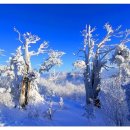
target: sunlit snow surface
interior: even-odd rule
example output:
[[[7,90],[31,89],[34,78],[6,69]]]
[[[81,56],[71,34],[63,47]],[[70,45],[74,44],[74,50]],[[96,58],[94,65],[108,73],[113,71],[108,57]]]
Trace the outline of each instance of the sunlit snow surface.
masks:
[[[0,126],[107,126],[116,125],[110,121],[107,116],[102,109],[94,108],[94,116],[90,118],[86,117],[85,114],[84,104],[85,100],[85,95],[83,82],[81,76],[77,76],[77,74],[68,74],[70,75],[62,74],[64,75],[60,75],[60,79],[58,80],[57,81],[58,85],[50,81],[43,78],[41,78],[40,83],[39,89],[41,94],[44,95],[45,101],[42,103],[32,106],[28,106],[25,110],[23,109],[19,109],[17,106],[15,109],[14,104],[10,104],[14,102],[9,100],[11,100],[11,98],[9,92],[4,93],[4,89],[2,88],[1,87],[0,93],[1,97],[0,108]],[[51,95],[52,103],[52,108],[53,112],[52,116],[52,120],[48,118],[49,117],[45,115],[49,107],[50,97]],[[63,108],[60,108],[59,104],[60,96],[62,96],[64,101],[64,103]],[[109,77],[114,74],[116,70],[110,70],[111,75],[107,75],[107,77]],[[103,77],[101,78],[106,78],[106,74],[105,70],[102,75]],[[54,95],[53,95],[51,90],[55,91]],[[7,97],[2,99],[2,97],[5,97],[4,95]],[[5,105],[2,104],[4,103]]]
[[[53,102],[54,106],[54,111],[55,111],[51,120],[44,116],[44,111],[46,111],[46,107],[44,108],[44,103],[43,106],[39,106],[39,108],[37,106],[37,109],[43,108],[42,110],[43,111],[38,113],[41,114],[35,117],[29,115],[30,110],[23,110],[16,108],[10,108],[2,106],[0,108],[0,125],[3,126],[101,126],[108,125],[103,121],[107,119],[101,114],[100,110],[96,109],[95,110],[95,114],[93,118],[89,119],[84,116],[83,117],[84,111],[83,106],[80,104],[76,103],[72,101],[67,100],[66,99],[65,104],[63,109],[60,109],[57,103]],[[34,111],[32,110],[33,113],[31,114],[34,114]]]

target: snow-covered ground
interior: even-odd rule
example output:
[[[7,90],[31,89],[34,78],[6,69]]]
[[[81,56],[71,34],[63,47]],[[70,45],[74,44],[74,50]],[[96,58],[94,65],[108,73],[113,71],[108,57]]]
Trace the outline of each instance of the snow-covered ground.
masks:
[[[5,91],[7,89],[1,88],[0,89],[0,99],[1,97],[0,104],[0,126],[101,126],[108,125],[103,121],[107,119],[103,116],[103,115],[100,109],[95,109],[95,113],[93,118],[87,118],[85,115],[85,111],[84,107],[85,97],[84,86],[83,84],[79,84],[78,86],[73,84],[67,80],[60,84],[56,84],[52,81],[48,81],[42,78],[41,79],[39,83],[39,88],[40,92],[44,97],[45,100],[41,104],[33,105],[29,105],[25,110],[18,107],[14,107],[14,103],[12,97],[12,95],[9,90]],[[52,102],[52,121],[49,117],[47,113],[48,109],[50,105],[50,99]],[[60,97],[63,97],[63,101],[64,103],[63,108],[60,108],[59,101],[60,101]],[[74,76],[73,79],[74,81]],[[8,84],[9,86],[9,81]],[[5,85],[6,87],[6,82]]]
[[[42,96],[44,99],[42,103],[37,104],[29,105],[24,109],[18,108],[20,107],[15,107],[14,102],[13,95],[8,87],[10,85],[10,81],[8,79],[8,83],[5,79],[0,80],[0,86],[3,86],[3,88],[0,88],[0,126],[115,126],[115,123],[103,109],[95,108],[94,109],[94,113],[92,117],[88,117],[85,110],[84,106],[85,100],[85,94],[84,85],[82,80],[76,84],[78,82],[75,80],[79,80],[81,79],[80,75],[78,79],[78,76],[74,74],[70,76],[69,75],[69,80],[67,79],[65,75],[60,75],[61,82],[60,83],[58,78],[55,82],[44,78],[40,78],[39,85],[39,91]],[[107,103],[107,109],[114,108],[113,106],[113,102],[110,102],[112,98],[112,100],[114,99],[113,94],[116,95],[112,92],[116,91],[112,88],[108,85],[106,84],[109,84],[113,81],[110,81],[107,77],[106,82],[104,77],[104,81],[105,85],[102,85],[105,93],[101,93],[101,95],[106,96],[108,97],[110,101],[109,102],[112,106],[108,104],[108,100],[103,99],[105,103]],[[52,119],[49,118],[48,110],[50,107],[50,103],[52,107]],[[60,108],[59,101],[61,96],[63,99],[63,108]],[[107,111],[110,113],[113,111]],[[111,72],[114,74],[115,71]],[[4,84],[1,82],[5,81]],[[108,90],[107,86],[109,86]],[[119,89],[116,90],[117,92]]]
[[[32,110],[31,116],[30,114],[30,109],[24,110],[16,108],[11,108],[3,106],[0,106],[0,126],[103,126],[108,125],[103,121],[107,119],[102,115],[102,114],[100,110],[96,109],[95,112],[96,110],[94,117],[89,119],[84,116],[83,117],[84,111],[84,110],[81,104],[73,102],[74,101],[65,100],[63,109],[60,109],[57,103],[53,102],[54,104],[54,113],[52,119],[53,120],[51,120],[45,116],[45,112],[44,103],[42,107],[44,108],[42,112],[38,115],[40,113],[36,113]],[[39,109],[38,107],[37,109]]]

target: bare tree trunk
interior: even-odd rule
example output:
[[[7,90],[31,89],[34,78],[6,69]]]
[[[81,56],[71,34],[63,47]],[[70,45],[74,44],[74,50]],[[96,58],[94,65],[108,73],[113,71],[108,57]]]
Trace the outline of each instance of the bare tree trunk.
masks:
[[[20,105],[21,107],[25,107],[25,95],[26,91],[24,90],[26,90],[26,86],[25,79],[23,77],[22,83],[20,97],[20,101],[19,99]]]
[[[30,85],[29,77],[28,79],[28,77],[24,77],[22,83],[21,89],[20,100],[20,105],[21,107],[25,107],[28,103],[29,99],[28,101],[29,97]]]
[[[24,106],[28,104],[28,100],[30,87],[30,82],[28,77],[27,76],[27,75],[23,78],[22,85],[22,89],[21,90],[20,101],[22,97],[22,102],[19,104],[23,107],[26,107]],[[26,68],[25,66],[26,70],[25,69],[26,73],[27,74],[29,73],[31,69],[30,56],[28,49],[28,45],[26,41],[25,46],[25,58]]]
[[[30,85],[31,81],[30,83],[29,78],[27,78],[26,83],[26,88],[25,101],[26,106],[27,105],[29,101],[29,97],[30,89]]]
[[[100,75],[101,67],[98,59],[98,55],[96,55],[95,60],[93,63],[92,78],[91,76],[92,80],[92,84],[93,92],[93,96],[94,104],[95,106],[100,108],[101,103],[100,105],[100,99],[99,101],[98,95],[100,91],[100,84],[101,80]]]
[[[85,86],[86,98],[86,105],[90,104],[92,102],[89,100],[93,99],[93,92],[91,83],[91,79],[88,73],[86,72],[84,72],[84,82]]]
[[[100,101],[98,97],[98,95],[100,91],[100,82],[101,80],[100,75],[100,71],[101,69],[98,63],[98,61],[94,62],[93,66],[89,66],[91,65],[87,63],[89,63],[87,57],[86,60],[86,71],[84,73],[84,80],[86,95],[86,104],[90,104],[91,103],[90,100],[91,98],[94,102],[95,106],[100,107]]]
[[[94,105],[100,108],[100,104],[101,106],[100,101],[100,99],[99,101],[98,95],[100,91],[100,80],[101,80],[99,76],[99,73],[101,72],[95,72],[94,77],[93,90],[93,91]]]
[[[86,98],[86,105],[90,104],[90,99],[89,101],[90,96],[89,92],[90,94],[89,89],[89,85],[87,81],[87,77],[85,72],[84,75],[84,82],[85,86]]]
[[[92,83],[91,74],[91,68],[92,70],[91,65],[91,57],[90,53],[92,50],[90,43],[91,45],[91,29],[90,25],[87,29],[88,33],[87,39],[88,43],[87,53],[86,51],[86,48],[84,48],[84,52],[85,58],[86,69],[84,73],[84,80],[86,95],[86,105],[91,103],[91,101],[89,100],[93,99]]]

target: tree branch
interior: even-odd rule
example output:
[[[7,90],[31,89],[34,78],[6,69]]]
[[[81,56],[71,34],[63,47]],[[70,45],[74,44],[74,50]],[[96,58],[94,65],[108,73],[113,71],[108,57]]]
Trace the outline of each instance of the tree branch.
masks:
[[[21,34],[14,26],[14,30],[17,34],[18,32],[18,39],[22,44],[23,42],[21,39]]]
[[[105,26],[104,26],[107,31],[107,34],[103,40],[98,44],[98,49],[102,47],[106,42],[112,40],[110,38],[112,35],[114,31],[113,30],[111,26],[107,23],[106,22]]]
[[[130,42],[130,38],[128,39],[126,39],[122,40],[120,44],[124,44]]]
[[[80,51],[81,52],[85,53],[85,50],[83,49],[79,49],[77,53],[72,53],[75,55],[79,55]]]
[[[111,66],[104,65],[103,67],[108,70],[107,68],[115,68]]]
[[[48,42],[44,41],[40,46],[41,47],[39,47],[37,52],[33,51],[29,52],[30,54],[30,56],[39,55],[39,54],[47,52],[47,50],[44,50],[48,48]]]
[[[23,35],[23,36],[27,44],[35,43],[41,39],[36,35],[32,35],[31,33],[27,32],[24,34]]]
[[[101,59],[102,61],[105,57],[105,56],[109,55],[107,54],[109,53],[116,48],[112,48],[107,51],[105,53],[102,57]]]

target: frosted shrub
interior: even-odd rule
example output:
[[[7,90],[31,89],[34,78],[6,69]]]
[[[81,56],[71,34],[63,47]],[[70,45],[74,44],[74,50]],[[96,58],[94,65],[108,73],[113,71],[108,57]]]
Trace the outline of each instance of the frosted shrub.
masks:
[[[4,105],[8,107],[14,107],[13,99],[11,93],[7,91],[8,92],[5,92],[1,93],[1,89],[3,88],[0,88],[0,104]]]
[[[127,124],[128,122],[127,118],[128,112],[128,107],[127,105],[125,93],[123,89],[122,90],[121,82],[119,78],[120,77],[117,77],[113,78],[115,77],[107,79],[103,81],[102,82],[101,87],[101,91],[99,96],[101,101],[102,106],[101,108],[106,115],[114,125],[120,126],[125,125],[129,125]]]
[[[63,87],[62,83],[61,85],[60,83],[56,84],[54,82],[48,81],[42,78],[41,78],[39,82],[39,86],[41,87],[39,87],[41,94],[45,94],[45,96],[52,96],[52,90],[54,94],[55,93],[56,96],[58,96],[71,99],[78,101],[83,101],[85,96],[84,88],[83,84],[79,86],[73,84],[69,82],[66,82]]]
[[[64,102],[62,97],[60,97],[59,105],[61,107],[59,108],[63,108]]]
[[[53,120],[52,119],[52,108],[50,107],[47,112],[49,116],[49,119]]]
[[[11,89],[12,85],[12,79],[8,76],[7,76],[3,75],[5,76],[0,76],[0,104],[2,104],[6,106],[13,107],[14,105],[13,101],[12,88]]]
[[[128,76],[130,76],[130,66],[129,68],[130,64],[130,51],[128,47],[124,44],[120,44],[116,46],[114,53],[111,59],[111,62],[116,64],[117,65],[119,69],[119,73],[120,77],[123,77],[121,78],[125,81]]]
[[[10,77],[4,76],[0,76],[0,88],[5,88],[6,89],[10,88],[12,83],[12,79]]]
[[[43,118],[44,117],[44,113],[47,109],[47,104],[43,103],[38,103],[40,104],[30,104],[27,106],[26,107],[28,113],[28,117],[31,118],[41,118],[39,117]]]

